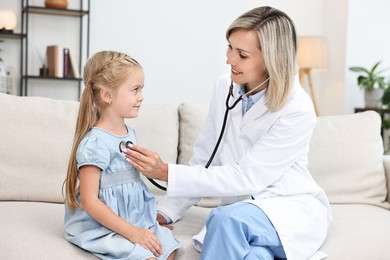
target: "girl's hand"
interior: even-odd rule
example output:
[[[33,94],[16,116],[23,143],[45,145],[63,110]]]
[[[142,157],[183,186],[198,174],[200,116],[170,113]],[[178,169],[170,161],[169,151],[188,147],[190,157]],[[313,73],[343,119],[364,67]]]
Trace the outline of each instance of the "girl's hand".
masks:
[[[123,149],[122,151],[125,156],[127,161],[144,175],[149,178],[155,179],[163,181],[168,181],[168,164],[164,163],[160,158],[160,156],[156,153],[139,146],[131,145],[129,149]]]
[[[154,234],[152,230],[139,228],[134,228],[134,230],[131,234],[129,240],[134,243],[136,243],[140,245],[146,249],[150,251],[156,256],[158,256],[162,254],[162,245],[158,239]]]

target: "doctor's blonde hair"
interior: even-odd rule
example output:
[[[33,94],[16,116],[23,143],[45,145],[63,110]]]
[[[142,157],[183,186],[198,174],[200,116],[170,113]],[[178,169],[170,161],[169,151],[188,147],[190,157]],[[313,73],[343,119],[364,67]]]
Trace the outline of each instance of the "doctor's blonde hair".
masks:
[[[252,30],[256,32],[258,36],[260,44],[259,48],[262,52],[265,70],[270,79],[269,84],[266,90],[266,100],[268,108],[272,111],[279,110],[285,103],[288,98],[293,87],[294,79],[297,72],[296,61],[297,44],[295,27],[293,21],[283,12],[271,7],[266,6],[253,9],[243,14],[239,17],[231,24],[226,33],[227,40],[233,32],[239,30]]]
[[[104,102],[101,96],[101,90],[107,90],[114,91],[127,80],[135,68],[142,69],[141,65],[137,61],[126,54],[114,51],[102,51],[93,55],[85,64],[83,78],[85,86],[81,96],[79,109],[74,139],[67,171],[67,176],[63,184],[63,191],[65,194],[65,202],[71,213],[76,209],[82,209],[77,199],[79,192],[78,181],[79,179],[77,166],[76,155],[77,149],[81,141],[90,129],[97,123],[101,116],[101,111],[110,105]]]

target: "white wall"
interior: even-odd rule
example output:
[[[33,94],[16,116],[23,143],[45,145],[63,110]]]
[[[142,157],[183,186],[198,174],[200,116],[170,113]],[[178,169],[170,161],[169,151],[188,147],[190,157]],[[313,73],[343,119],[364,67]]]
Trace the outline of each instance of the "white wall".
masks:
[[[352,114],[354,107],[364,107],[363,95],[361,90],[357,85],[357,74],[349,71],[347,67],[354,66],[362,66],[370,69],[377,61],[382,60],[381,68],[390,68],[390,35],[387,28],[390,23],[390,18],[389,14],[390,6],[390,1],[372,0],[349,0],[348,18],[347,45],[345,70],[346,74],[345,93],[346,93],[345,106],[345,111]],[[385,74],[390,75],[389,71]]]
[[[159,103],[170,102],[192,102],[208,104],[210,100],[211,88],[218,75],[228,72],[225,54],[227,44],[225,38],[225,31],[232,21],[242,13],[260,5],[271,5],[287,12],[295,22],[299,33],[310,34],[318,34],[322,28],[322,1],[302,0],[292,2],[288,1],[252,1],[218,0],[181,1],[177,0],[156,1],[151,8],[150,2],[140,1],[114,1],[94,0],[91,33],[91,52],[107,49],[114,49],[130,53],[142,62],[146,73],[145,102]],[[303,13],[297,6],[307,6]],[[109,21],[100,17],[112,17]],[[101,38],[104,31],[106,39]]]
[[[346,49],[347,13],[348,5],[347,0],[326,0],[323,7],[322,34],[327,39],[328,53],[328,70],[321,72],[313,72],[313,76],[317,76],[318,82],[316,82],[317,92],[317,96],[319,99],[319,107],[320,115],[327,115],[344,114],[344,101],[346,97],[345,90],[345,57]]]
[[[390,37],[383,33],[383,24],[388,24],[385,11],[390,10],[388,1],[374,0],[297,0],[293,1],[279,0],[253,0],[239,1],[235,0],[193,1],[167,0],[163,1],[91,0],[91,41],[90,46],[91,54],[99,50],[109,49],[127,52],[139,60],[146,70],[145,103],[171,103],[191,102],[209,104],[211,88],[217,76],[228,71],[225,61],[226,41],[224,37],[225,30],[234,19],[246,10],[262,5],[270,5],[285,11],[294,20],[299,35],[318,35],[327,37],[329,57],[329,69],[324,72],[314,72],[313,77],[321,115],[352,113],[354,107],[362,104],[362,94],[355,84],[356,75],[348,71],[347,67],[354,65],[370,65],[380,58],[390,63],[389,50],[384,46],[389,46]],[[47,44],[65,44],[75,49],[73,41],[77,44],[78,40],[72,32],[78,29],[77,24],[74,20],[57,17],[41,17],[31,20],[31,31],[36,47],[43,54]],[[28,90],[30,95],[45,96],[61,99],[77,99],[77,86],[68,83],[38,82]],[[5,52],[3,57],[7,64],[18,68],[20,57],[18,56],[19,46],[15,41],[7,41],[1,45]],[[12,9],[20,14],[20,1],[0,0],[0,8]],[[40,64],[39,57],[32,48],[30,69],[37,73]],[[68,0],[70,4],[69,8],[76,8],[79,0]],[[43,0],[29,0],[34,4],[42,4]],[[371,32],[369,37],[360,35],[364,32]],[[54,26],[55,34],[50,31]]]

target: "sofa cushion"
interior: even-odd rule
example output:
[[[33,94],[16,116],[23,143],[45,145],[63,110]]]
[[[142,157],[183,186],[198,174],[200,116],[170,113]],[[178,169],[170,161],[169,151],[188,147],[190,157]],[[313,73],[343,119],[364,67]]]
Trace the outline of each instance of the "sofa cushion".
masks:
[[[8,223],[2,226],[2,230],[0,233],[0,259],[45,259],[68,260],[98,259],[97,257],[73,245],[65,240],[64,235],[64,205],[57,203],[27,202],[0,202],[0,219],[1,223]]]
[[[56,203],[26,202],[10,202],[4,201],[0,203],[0,223],[7,223],[3,225],[0,234],[0,259],[54,259],[58,260],[79,259],[99,259],[93,255],[66,241],[64,237],[64,228],[63,224],[64,212],[64,205]],[[205,219],[211,209],[196,207],[192,207],[182,219],[174,224],[174,236],[181,242],[182,246],[178,250],[176,259],[199,259],[199,254],[192,245],[192,237],[200,231],[204,224]]]
[[[390,247],[387,245],[390,240],[390,211],[375,206],[359,204],[345,204],[335,205],[331,205],[333,216],[333,220],[329,229],[327,238],[322,246],[320,250],[328,254],[328,260],[337,259],[347,260],[368,259],[390,259]]]
[[[383,143],[380,134],[381,120],[378,114],[372,111],[348,115],[328,116],[319,117],[310,145],[309,160],[309,168],[313,177],[325,191],[331,203],[358,203],[374,205],[389,208],[389,204],[386,200],[387,189],[385,175],[383,165]]]
[[[179,105],[180,132],[179,143],[179,147],[178,164],[187,164],[191,157],[193,153],[193,147],[198,136],[202,128],[207,116],[208,108],[206,105],[197,104],[189,103],[183,103]]]
[[[1,121],[0,134],[0,183],[0,200],[24,200],[54,202],[63,202],[61,187],[66,175],[78,110],[78,102],[72,101],[64,101],[38,97],[19,97],[10,95],[0,94],[0,117]],[[162,158],[168,162],[176,162],[178,142],[178,114],[176,105],[151,105],[143,104],[139,117],[135,119],[125,120],[129,125],[135,128],[139,143],[144,146],[159,152]],[[160,191],[152,190],[158,195]]]
[[[0,94],[0,117],[1,121],[0,134],[0,200],[26,200],[59,202],[63,201],[61,190],[62,184],[65,179],[71,146],[73,139],[78,107],[78,102],[62,101],[37,97],[19,97],[10,95]]]

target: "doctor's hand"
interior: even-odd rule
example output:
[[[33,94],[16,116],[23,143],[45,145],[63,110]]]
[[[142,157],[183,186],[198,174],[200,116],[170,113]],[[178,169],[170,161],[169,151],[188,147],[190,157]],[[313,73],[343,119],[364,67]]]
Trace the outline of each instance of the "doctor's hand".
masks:
[[[144,175],[149,178],[155,179],[163,181],[168,181],[168,164],[163,162],[158,154],[147,149],[136,145],[130,145],[128,149],[123,149],[122,152],[125,156],[127,161]]]
[[[166,219],[159,213],[157,213],[157,220],[160,225],[166,227],[171,230],[175,229],[174,228],[173,225],[168,224]]]

